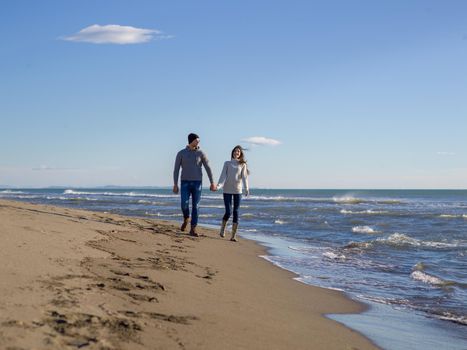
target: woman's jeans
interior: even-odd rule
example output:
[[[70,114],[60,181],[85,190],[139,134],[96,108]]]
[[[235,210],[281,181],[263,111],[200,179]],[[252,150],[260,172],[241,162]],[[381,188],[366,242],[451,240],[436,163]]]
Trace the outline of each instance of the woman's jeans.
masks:
[[[191,226],[196,226],[198,221],[198,209],[201,196],[202,185],[202,181],[187,181],[183,180],[181,183],[181,191],[180,189],[181,197],[181,207],[183,214],[184,218],[186,219],[190,217],[189,212],[189,201],[191,195],[192,201],[192,205]]]
[[[225,207],[225,213],[223,219],[224,221],[228,221],[230,217],[232,210],[232,198],[233,200],[233,223],[238,223],[238,215],[240,204],[241,198],[241,194],[230,194],[224,193],[223,195]]]

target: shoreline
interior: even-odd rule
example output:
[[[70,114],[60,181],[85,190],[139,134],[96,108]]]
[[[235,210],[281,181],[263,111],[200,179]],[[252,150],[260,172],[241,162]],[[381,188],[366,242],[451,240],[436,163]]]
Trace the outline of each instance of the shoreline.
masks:
[[[201,238],[193,238],[179,233],[178,224],[168,221],[127,217],[119,215],[11,201],[0,200],[0,232],[7,254],[3,256],[1,267],[4,278],[0,286],[0,292],[5,296],[0,303],[0,347],[59,349],[65,348],[106,349],[217,349],[221,343],[224,349],[283,349],[287,348],[346,349],[378,349],[376,345],[359,333],[325,316],[329,314],[361,313],[368,306],[350,298],[343,292],[309,285],[295,279],[296,273],[280,268],[260,256],[267,254],[267,248],[258,242],[242,238],[237,244],[219,238],[216,231],[200,227]]]

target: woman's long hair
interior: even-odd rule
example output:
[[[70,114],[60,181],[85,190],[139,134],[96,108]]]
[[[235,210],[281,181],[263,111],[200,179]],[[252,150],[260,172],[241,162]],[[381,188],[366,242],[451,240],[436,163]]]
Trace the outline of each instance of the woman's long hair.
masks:
[[[231,159],[234,159],[234,153],[238,148],[240,151],[240,155],[238,159],[239,163],[241,164],[245,164],[248,162],[244,159],[244,155],[243,148],[239,145],[238,145],[234,147],[231,152]]]
[[[238,159],[238,162],[243,165],[243,164],[245,165],[246,173],[248,176],[250,173],[250,171],[247,166],[247,162],[244,157],[244,149],[239,145],[238,145],[234,147],[231,153],[231,159],[234,159],[234,153],[236,149],[239,149],[240,151],[240,155]]]

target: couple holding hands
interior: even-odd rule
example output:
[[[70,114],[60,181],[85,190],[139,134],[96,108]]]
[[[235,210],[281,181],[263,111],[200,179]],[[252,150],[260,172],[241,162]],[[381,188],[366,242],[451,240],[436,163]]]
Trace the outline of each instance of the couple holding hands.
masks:
[[[199,147],[199,136],[191,132],[188,136],[188,145],[182,150],[178,152],[176,157],[173,174],[174,185],[173,192],[181,195],[181,209],[183,214],[184,220],[181,226],[181,231],[185,231],[190,222],[189,201],[191,196],[192,203],[191,228],[189,234],[197,237],[196,227],[198,222],[198,211],[202,187],[202,167],[204,166],[210,181],[210,191],[216,191],[223,188],[223,196],[225,208],[225,213],[222,220],[220,232],[220,237],[225,237],[225,228],[232,213],[233,215],[233,222],[231,236],[231,241],[237,241],[236,235],[238,226],[238,222],[239,210],[243,187],[245,188],[245,196],[249,195],[248,175],[249,173],[243,151],[242,146],[235,146],[231,153],[231,159],[225,162],[217,186],[214,182],[212,173],[207,156]],[[180,189],[178,185],[180,166],[182,169]]]

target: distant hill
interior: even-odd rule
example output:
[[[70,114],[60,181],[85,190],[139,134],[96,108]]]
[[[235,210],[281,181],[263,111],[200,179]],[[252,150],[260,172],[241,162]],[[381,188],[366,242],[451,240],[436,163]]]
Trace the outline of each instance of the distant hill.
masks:
[[[124,186],[110,185],[107,185],[103,186],[89,186],[91,187],[83,186],[49,186],[45,188],[49,189],[157,189],[172,188],[169,186]]]

